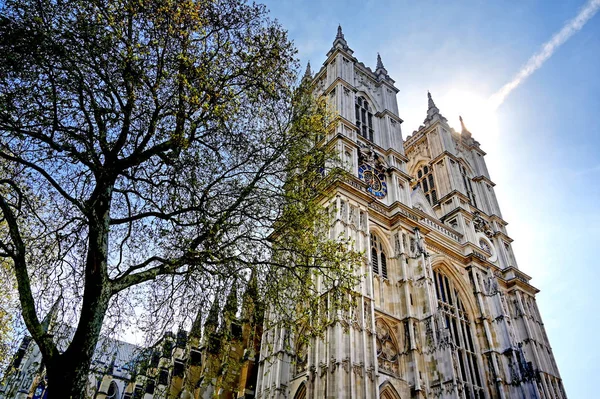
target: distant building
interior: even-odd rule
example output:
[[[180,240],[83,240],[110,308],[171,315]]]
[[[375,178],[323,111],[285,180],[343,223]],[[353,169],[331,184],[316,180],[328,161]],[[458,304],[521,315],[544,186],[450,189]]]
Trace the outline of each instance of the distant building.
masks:
[[[253,397],[260,340],[262,333],[262,310],[251,281],[248,290],[244,293],[241,314],[237,316],[237,292],[232,289],[222,312],[217,301],[212,306],[202,329],[200,313],[190,331],[179,330],[177,334],[168,334],[151,348],[144,348],[120,341],[103,337],[99,341],[92,363],[86,397],[92,399],[164,399],[169,398],[192,399],[205,399],[214,398],[215,391],[219,392],[218,398],[228,399]],[[0,387],[0,399],[45,399],[45,371],[39,349],[30,337],[25,337]],[[72,330],[63,326],[53,325],[51,311],[44,323],[55,336],[58,342]]]

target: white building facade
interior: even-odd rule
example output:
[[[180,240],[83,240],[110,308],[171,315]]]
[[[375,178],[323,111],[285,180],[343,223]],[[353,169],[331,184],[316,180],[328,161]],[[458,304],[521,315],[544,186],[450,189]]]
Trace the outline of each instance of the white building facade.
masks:
[[[350,177],[338,186],[328,205],[336,214],[330,237],[342,234],[353,239],[357,250],[364,251],[368,258],[358,274],[364,277],[357,288],[358,305],[330,326],[322,337],[312,338],[310,345],[290,348],[283,344],[287,332],[283,330],[266,330],[263,337],[276,344],[262,346],[256,391],[256,398],[362,398],[366,399],[451,398],[567,398],[535,300],[538,290],[529,284],[530,277],[519,270],[496,198],[484,158],[485,154],[465,126],[458,132],[451,128],[429,94],[427,114],[423,124],[413,135],[403,139],[396,95],[398,91],[379,58],[374,72],[355,58],[340,29],[322,67],[314,76],[307,70],[317,95],[324,96],[337,116],[335,128],[327,139],[336,146]]]

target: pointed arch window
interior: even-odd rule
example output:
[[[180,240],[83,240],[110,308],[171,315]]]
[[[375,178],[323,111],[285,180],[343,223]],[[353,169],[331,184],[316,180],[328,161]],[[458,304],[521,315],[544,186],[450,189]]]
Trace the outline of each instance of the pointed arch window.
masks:
[[[480,374],[476,351],[474,344],[473,334],[468,315],[463,305],[457,290],[448,277],[436,270],[434,274],[438,304],[443,320],[451,338],[458,362],[455,366],[458,371],[456,376],[462,384],[468,398],[473,397],[477,399],[484,398],[481,375]]]
[[[464,186],[469,200],[474,207],[477,207],[477,205],[474,192],[472,187],[471,180],[468,175],[467,171],[464,165],[460,165],[460,168]]]
[[[433,174],[433,168],[425,165],[417,171],[417,182],[416,186],[422,189],[428,201],[433,207],[438,201],[437,193],[435,184],[435,180]]]
[[[300,386],[296,392],[294,396],[294,399],[305,399],[306,397],[307,387],[306,389],[306,384],[303,382]]]
[[[373,273],[381,276],[386,279],[388,278],[387,264],[387,260],[386,255],[381,242],[375,234],[371,234],[371,262]]]
[[[368,140],[373,141],[374,130],[373,129],[373,115],[372,108],[364,96],[358,96],[355,104],[356,124],[359,134]]]

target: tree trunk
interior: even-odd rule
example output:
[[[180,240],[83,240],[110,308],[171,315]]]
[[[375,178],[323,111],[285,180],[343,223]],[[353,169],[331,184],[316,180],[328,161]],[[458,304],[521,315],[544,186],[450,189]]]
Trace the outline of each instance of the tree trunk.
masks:
[[[107,270],[109,222],[109,211],[112,189],[108,188],[99,192],[95,202],[89,224],[88,248],[85,273],[85,286],[80,319],[71,343],[65,352],[46,362],[48,371],[48,394],[47,399],[85,399],[85,393],[91,364],[111,295],[111,288]]]
[[[91,363],[100,333],[104,316],[110,296],[106,294],[101,295],[93,313],[87,317],[82,314],[81,320],[72,342],[64,353],[57,356],[49,362],[46,362],[47,366],[48,388],[48,399],[84,399],[86,390]]]

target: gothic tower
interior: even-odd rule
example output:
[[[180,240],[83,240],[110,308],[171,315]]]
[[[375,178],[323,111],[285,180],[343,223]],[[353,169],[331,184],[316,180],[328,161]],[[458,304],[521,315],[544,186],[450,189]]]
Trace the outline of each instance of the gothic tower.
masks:
[[[535,300],[538,290],[529,284],[530,277],[518,269],[494,191],[481,148],[461,119],[462,128],[459,133],[450,127],[429,93],[427,113],[423,125],[403,141],[396,97],[398,91],[378,55],[375,71],[355,59],[340,27],[322,68],[314,76],[307,67],[316,95],[324,96],[337,116],[334,129],[327,139],[335,145],[350,176],[339,185],[327,206],[336,211],[331,237],[342,235],[353,238],[357,250],[366,252],[368,260],[357,273],[365,276],[356,288],[359,301],[352,311],[330,326],[322,337],[312,338],[308,344],[293,344],[291,351],[284,346],[288,333],[281,329],[265,331],[262,339],[274,344],[262,346],[256,392],[256,398],[362,398],[366,399],[453,398],[566,398],[558,371]]]

